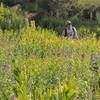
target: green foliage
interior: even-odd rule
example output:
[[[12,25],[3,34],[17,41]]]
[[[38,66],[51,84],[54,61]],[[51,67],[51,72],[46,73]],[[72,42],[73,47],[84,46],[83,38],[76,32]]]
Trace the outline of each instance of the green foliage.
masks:
[[[71,18],[73,25],[73,26],[77,28],[78,34],[81,38],[82,37],[93,36],[94,34],[95,33],[99,38],[100,34],[100,29],[99,31],[100,23],[99,25],[98,21],[90,21],[83,18],[80,18],[79,20],[79,18],[75,16],[76,17]],[[59,18],[46,16],[42,16],[44,17],[41,17],[41,19],[39,19],[37,23],[42,27],[45,28],[52,29],[57,32],[57,33],[61,35],[62,32],[65,28],[65,24],[66,20]]]
[[[36,12],[37,11],[38,12],[39,11],[39,7],[37,3],[24,2],[25,10],[29,12]]]
[[[64,23],[65,25],[65,21],[62,19],[54,17],[44,16],[38,21],[38,24],[42,27],[55,30],[56,31],[60,34],[63,30],[65,26]]]
[[[23,18],[23,13],[22,15],[19,9],[18,11],[19,8],[18,7],[14,8],[10,9],[12,8],[4,8],[4,7],[1,3],[0,10],[0,28],[3,30],[9,30],[10,29],[17,30],[22,27],[26,25],[25,24],[26,22],[24,16]]]
[[[7,5],[10,5],[21,4],[22,8],[23,8],[28,11],[31,12],[36,11],[40,11],[41,9],[43,13],[44,12],[47,16],[47,14],[51,16],[55,16],[59,18],[61,18],[72,17],[76,15],[80,15],[82,18],[82,16],[84,12],[82,11],[87,10],[89,10],[89,13],[94,11],[94,9],[95,11],[97,7],[98,9],[100,5],[99,0],[75,0],[71,1],[73,0],[32,0],[34,1],[26,0],[2,0],[0,1]],[[89,16],[88,13],[87,16]]]
[[[94,7],[92,6],[99,7],[100,5],[100,4],[99,0],[87,0],[89,1],[85,0],[78,0],[78,3],[83,6],[87,8]]]
[[[0,0],[0,2],[1,2],[7,5],[12,6],[18,3],[22,3],[23,0]]]
[[[79,19],[78,17],[74,17],[70,20],[72,20],[73,25],[77,28],[78,32],[79,35],[83,37],[92,36],[94,35],[94,32],[99,38],[100,34],[100,29],[99,31],[100,23],[97,21],[93,21],[87,20],[83,18],[81,18]]]
[[[98,12],[97,14],[97,20],[100,25],[100,14]]]

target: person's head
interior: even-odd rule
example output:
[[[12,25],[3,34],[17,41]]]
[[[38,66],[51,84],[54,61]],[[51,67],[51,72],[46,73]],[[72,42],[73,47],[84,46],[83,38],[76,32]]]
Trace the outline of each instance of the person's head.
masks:
[[[70,29],[72,26],[72,22],[69,20],[67,20],[66,25],[66,27]]]

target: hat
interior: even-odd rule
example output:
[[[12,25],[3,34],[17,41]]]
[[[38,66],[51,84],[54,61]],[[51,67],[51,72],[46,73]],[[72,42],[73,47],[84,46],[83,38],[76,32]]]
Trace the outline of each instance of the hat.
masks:
[[[67,20],[66,25],[72,24],[73,23],[69,20]]]

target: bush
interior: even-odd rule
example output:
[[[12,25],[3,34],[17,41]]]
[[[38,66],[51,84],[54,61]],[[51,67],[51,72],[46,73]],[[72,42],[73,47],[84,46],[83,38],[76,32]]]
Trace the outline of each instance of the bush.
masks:
[[[98,33],[97,32],[97,28],[99,28],[100,27],[100,23],[99,25],[98,21],[93,21],[87,20],[83,18],[73,17],[72,20],[74,27],[75,25],[80,32],[80,28],[83,29],[84,29],[88,32],[84,32],[86,33],[85,35],[83,31],[83,36],[86,35],[84,36],[88,35],[86,36],[90,35],[95,32],[97,35]],[[81,31],[81,33],[82,33],[82,32]]]
[[[3,30],[11,30],[9,29],[17,30],[22,27],[26,25],[25,24],[26,22],[24,16],[23,18],[23,13],[22,15],[18,7],[14,8],[16,9],[11,8],[13,9],[9,8],[4,8],[4,7],[1,3],[0,10],[0,28]]]
[[[62,19],[54,17],[44,16],[38,21],[38,24],[42,27],[55,30],[56,31],[60,34],[61,34],[65,26],[65,21]]]
[[[34,3],[26,2],[24,2],[25,10],[29,12],[38,12],[39,10],[38,4]]]
[[[4,3],[6,5],[11,6],[15,5],[19,3],[22,3],[23,0],[0,0],[0,2]]]
[[[100,24],[96,21],[91,21],[84,19],[79,19],[78,17],[74,17],[70,19],[72,21],[73,25],[74,26],[75,26],[78,32],[78,35],[81,37],[93,36],[94,34],[92,33],[95,33],[99,38],[100,34],[100,31],[99,33],[98,29],[100,26]],[[65,27],[65,22],[67,19],[66,20],[57,18],[55,17],[43,16],[38,22],[38,24],[42,27],[50,29],[52,29],[58,32],[58,34],[61,34]]]

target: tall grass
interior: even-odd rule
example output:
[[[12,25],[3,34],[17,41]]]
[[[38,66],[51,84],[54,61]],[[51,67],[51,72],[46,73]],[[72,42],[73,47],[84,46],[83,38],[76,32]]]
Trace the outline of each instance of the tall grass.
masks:
[[[1,53],[0,60],[0,71],[1,77],[0,75],[1,83],[0,98],[9,99],[13,96],[14,96],[20,100],[38,100],[36,99],[43,100],[65,100],[82,99],[86,99],[91,100],[91,98],[93,99],[100,98],[100,93],[99,95],[100,87],[100,45],[100,41],[98,41],[94,38],[90,38],[78,40],[72,40],[65,38],[61,37],[57,37],[53,31],[50,31],[42,29],[35,29],[32,27],[27,27],[27,29],[25,28],[20,29],[20,32],[18,33],[11,31],[6,31],[5,35],[1,30],[0,37],[0,49]]]

